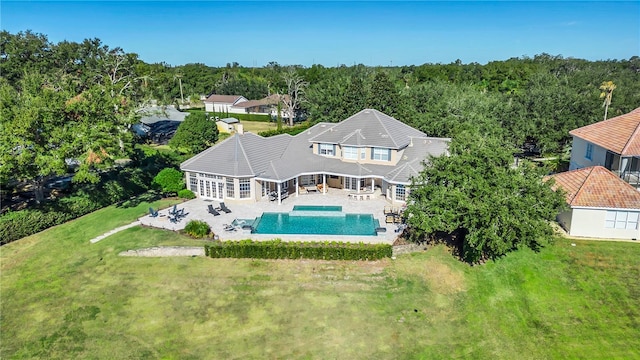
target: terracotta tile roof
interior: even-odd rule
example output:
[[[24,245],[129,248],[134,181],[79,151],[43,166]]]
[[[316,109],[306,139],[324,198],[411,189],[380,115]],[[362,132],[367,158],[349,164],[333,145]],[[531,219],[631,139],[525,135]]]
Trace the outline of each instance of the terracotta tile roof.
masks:
[[[241,98],[243,96],[237,95],[221,95],[213,94],[208,97],[207,98],[204,102],[208,102],[225,103],[234,104],[237,100]]]
[[[558,187],[562,188],[566,193],[566,201],[570,206],[607,208],[640,209],[640,192],[633,187],[605,168],[601,166],[594,166],[561,173],[546,177],[555,179],[554,190]]]
[[[570,135],[578,137],[585,140],[621,155],[630,156],[640,156],[640,107],[629,113],[570,131]]]

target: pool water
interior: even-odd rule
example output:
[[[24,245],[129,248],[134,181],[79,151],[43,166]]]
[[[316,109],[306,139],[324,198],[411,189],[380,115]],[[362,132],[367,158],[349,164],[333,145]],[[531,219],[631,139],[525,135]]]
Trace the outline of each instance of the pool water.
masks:
[[[374,218],[372,214],[355,214],[343,213],[341,206],[296,206],[291,213],[274,213],[266,212],[260,217],[256,218],[253,224],[254,229],[252,233],[261,234],[306,234],[329,235],[346,235],[373,236],[377,235],[376,229],[379,225],[378,220]]]
[[[294,205],[292,212],[293,211],[334,211],[341,212],[342,210],[342,206],[324,205]]]

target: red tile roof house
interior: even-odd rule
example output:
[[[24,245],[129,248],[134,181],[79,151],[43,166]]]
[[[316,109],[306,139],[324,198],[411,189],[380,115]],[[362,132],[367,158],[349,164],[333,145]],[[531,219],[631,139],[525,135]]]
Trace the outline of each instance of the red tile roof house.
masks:
[[[630,239],[635,240],[640,238],[640,231],[638,225],[640,217],[640,192],[630,185],[622,180],[615,174],[601,166],[594,166],[560,173],[547,177],[555,180],[554,189],[561,188],[566,192],[566,201],[570,209],[559,214],[557,219],[570,236],[616,239]]]
[[[603,166],[616,174],[629,183],[637,187],[640,183],[640,107],[629,113],[570,131],[573,141],[570,164],[570,170],[597,165]]]
[[[231,109],[233,106],[243,102],[249,101],[243,96],[237,95],[220,95],[212,94],[203,101],[205,105],[205,112],[225,112],[234,113]]]

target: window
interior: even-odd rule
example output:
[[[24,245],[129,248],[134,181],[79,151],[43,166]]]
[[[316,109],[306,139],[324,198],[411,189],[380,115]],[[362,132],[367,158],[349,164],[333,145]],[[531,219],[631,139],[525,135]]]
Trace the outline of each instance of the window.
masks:
[[[239,197],[242,198],[248,198],[250,197],[251,185],[251,179],[246,178],[248,179],[240,179],[239,182]]]
[[[625,229],[632,230],[637,229],[638,222],[639,218],[639,212],[617,211],[607,211],[605,223],[605,228]]]
[[[335,156],[334,155],[335,153],[333,144],[321,144],[323,143],[319,144],[319,151],[321,155]]]
[[[234,183],[234,179],[232,178],[227,178],[226,181],[227,193],[227,197],[230,198],[234,198],[235,196]]]
[[[397,185],[396,186],[396,200],[401,201],[405,201],[406,197],[406,190],[404,185],[399,184]]]
[[[196,193],[198,192],[197,188],[198,182],[197,177],[195,173],[190,173],[189,180],[189,188],[192,192]]]
[[[316,184],[315,177],[314,175],[302,175],[300,181],[301,185],[303,186],[314,185]]]
[[[389,149],[377,148],[373,148],[372,155],[372,159],[375,160],[386,161],[390,161],[390,154],[391,150]]]
[[[343,150],[343,155],[344,159],[348,159],[357,160],[358,156],[358,151],[359,149],[355,147],[344,147]]]
[[[364,149],[359,149],[361,150],[360,155],[360,159],[363,160],[366,158],[366,150]]]
[[[587,144],[585,158],[589,160],[592,160],[593,146],[592,144]]]

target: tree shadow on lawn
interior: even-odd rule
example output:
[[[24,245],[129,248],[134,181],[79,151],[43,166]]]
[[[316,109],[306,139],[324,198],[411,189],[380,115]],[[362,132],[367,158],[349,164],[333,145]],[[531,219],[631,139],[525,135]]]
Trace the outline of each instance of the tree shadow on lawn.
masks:
[[[117,208],[128,208],[135,207],[139,205],[144,202],[150,203],[162,199],[162,197],[160,194],[153,192],[148,192],[143,194],[142,194],[121,202],[116,205]]]

